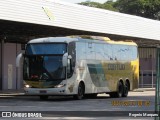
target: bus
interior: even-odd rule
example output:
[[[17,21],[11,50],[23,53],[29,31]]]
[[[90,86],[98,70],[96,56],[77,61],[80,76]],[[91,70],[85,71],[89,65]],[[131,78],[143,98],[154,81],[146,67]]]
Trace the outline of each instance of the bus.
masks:
[[[110,97],[127,97],[129,91],[138,88],[139,74],[139,60],[138,55],[137,44],[131,41],[113,41],[106,37],[90,36],[68,36],[64,37],[53,37],[34,39],[28,42],[26,46],[25,53],[18,55],[17,60],[17,66],[20,65],[20,59],[23,58],[23,72],[24,88],[25,94],[30,95],[36,95],[40,96],[40,99],[46,99],[50,96],[55,95],[70,95],[77,99],[81,99],[84,97],[96,97],[98,93],[106,93],[110,95]]]

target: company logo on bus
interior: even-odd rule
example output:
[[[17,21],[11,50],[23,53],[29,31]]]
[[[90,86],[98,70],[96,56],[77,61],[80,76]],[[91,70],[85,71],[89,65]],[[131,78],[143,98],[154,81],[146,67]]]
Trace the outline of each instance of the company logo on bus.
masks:
[[[108,70],[125,70],[125,64],[108,64]]]

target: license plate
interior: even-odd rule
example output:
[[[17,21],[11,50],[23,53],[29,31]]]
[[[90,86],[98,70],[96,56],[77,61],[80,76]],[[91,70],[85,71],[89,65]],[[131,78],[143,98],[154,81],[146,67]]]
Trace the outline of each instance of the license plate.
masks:
[[[47,93],[47,91],[45,90],[41,90],[38,92],[43,93]]]

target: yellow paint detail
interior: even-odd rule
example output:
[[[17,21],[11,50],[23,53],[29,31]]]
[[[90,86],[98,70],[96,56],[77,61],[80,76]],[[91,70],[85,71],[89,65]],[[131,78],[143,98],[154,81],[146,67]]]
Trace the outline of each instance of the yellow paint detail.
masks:
[[[50,20],[53,21],[55,20],[55,18],[51,10],[47,7],[42,7],[44,11]]]
[[[107,37],[103,37],[104,40],[107,41],[112,41]]]
[[[130,87],[133,89],[138,88],[139,72],[139,61],[138,59],[130,62],[103,62],[102,64],[104,71],[106,79],[108,83],[108,86],[111,91],[116,91],[117,89],[117,85],[119,80],[122,79],[125,84],[125,80],[128,79],[130,82]],[[122,69],[121,68],[121,67],[114,69],[111,69],[107,66],[110,66],[110,64],[113,65],[118,66],[122,65],[126,67]]]
[[[68,87],[68,88],[70,92],[74,92],[73,91],[74,84],[73,84]]]
[[[136,88],[138,88],[139,80],[139,59],[136,60],[131,62],[132,69],[133,73],[133,82],[134,80],[133,85],[133,89]]]
[[[110,41],[110,38],[101,36],[97,36],[83,35],[74,35],[70,36],[66,36],[70,38],[75,38],[79,37],[85,39],[97,40]]]
[[[137,46],[137,44],[131,41],[118,41],[110,40],[112,41],[107,41],[107,43],[114,44],[129,45]]]
[[[90,35],[91,39],[102,40],[106,41],[110,41],[110,38],[106,37],[96,36],[91,36]]]

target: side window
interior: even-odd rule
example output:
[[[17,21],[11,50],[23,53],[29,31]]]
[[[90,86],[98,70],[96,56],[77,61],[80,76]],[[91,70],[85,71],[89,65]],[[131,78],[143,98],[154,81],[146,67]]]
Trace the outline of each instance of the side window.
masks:
[[[130,60],[131,58],[131,51],[129,47],[127,46],[125,47],[126,55],[126,60]]]
[[[105,60],[113,60],[113,56],[112,55],[113,49],[111,44],[105,44],[103,45],[104,51],[104,56]]]
[[[121,60],[135,60],[136,59],[138,55],[137,51],[137,47],[136,46],[124,45],[122,46],[121,47],[120,52],[121,50],[120,54],[121,56]]]
[[[137,48],[138,47],[134,46],[132,48],[132,60],[134,60],[138,57],[137,52]]]
[[[71,62],[73,68],[74,66],[75,68],[76,56],[76,51],[75,46],[75,42],[70,42],[68,45],[68,54],[72,56],[72,61],[71,59],[72,64]]]
[[[130,47],[126,45],[122,45],[119,47],[119,51],[120,59],[123,60],[130,60],[131,58],[132,53],[130,52],[132,52]]]
[[[75,51],[77,55],[76,54],[76,58],[77,60],[82,59],[86,59],[87,50],[86,45],[86,43],[85,42],[76,42],[76,51]]]
[[[104,53],[103,44],[96,44],[95,47],[96,51],[95,49],[96,53],[96,60],[104,60]]]
[[[120,55],[120,45],[113,45],[113,60],[120,60],[121,56]]]
[[[92,60],[96,59],[95,56],[96,58],[95,47],[96,46],[95,43],[91,42],[87,42],[86,45],[86,59]],[[82,51],[82,48],[81,49]]]
[[[69,78],[73,75],[74,67],[75,69],[76,55],[76,46],[75,48],[76,44],[75,42],[70,42],[68,45],[68,55],[69,55],[73,58],[69,59],[68,58],[67,65],[67,77]]]
[[[122,60],[121,51],[122,46],[120,45],[118,45],[117,48],[117,58],[118,60]]]

